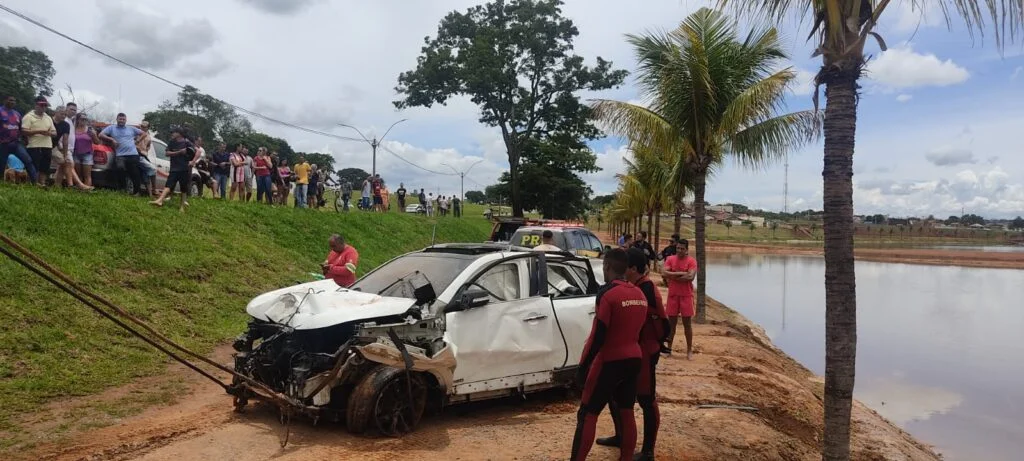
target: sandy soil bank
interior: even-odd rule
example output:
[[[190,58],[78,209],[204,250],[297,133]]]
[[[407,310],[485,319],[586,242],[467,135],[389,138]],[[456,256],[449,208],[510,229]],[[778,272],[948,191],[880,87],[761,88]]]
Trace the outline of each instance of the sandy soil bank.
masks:
[[[435,460],[547,460],[568,458],[577,410],[577,397],[556,392],[535,396],[524,402],[506,400],[447,409],[443,414],[425,419],[417,432],[402,439],[351,436],[339,425],[292,421],[290,442],[284,450],[278,445],[285,432],[273,408],[257,407],[244,414],[232,413],[231,399],[215,386],[180,366],[171,365],[165,373],[97,396],[60,401],[21,421],[22,443],[0,452],[0,458],[20,460],[272,460],[383,460],[406,459]],[[772,345],[761,329],[722,305],[711,300],[708,324],[695,326],[697,353],[691,362],[677,354],[662,360],[657,374],[663,421],[657,448],[658,459],[716,460],[820,460],[822,381]],[[853,460],[938,460],[937,454],[860,403],[855,406]],[[180,396],[170,404],[157,405],[131,417],[89,416],[130,396],[144,399],[167,382],[180,383]],[[756,406],[757,412],[697,408],[704,403]],[[590,459],[615,460],[616,452],[595,446]],[[230,348],[222,346],[213,356],[222,363],[230,363]],[[608,434],[612,427],[607,415],[602,415],[598,434]]]

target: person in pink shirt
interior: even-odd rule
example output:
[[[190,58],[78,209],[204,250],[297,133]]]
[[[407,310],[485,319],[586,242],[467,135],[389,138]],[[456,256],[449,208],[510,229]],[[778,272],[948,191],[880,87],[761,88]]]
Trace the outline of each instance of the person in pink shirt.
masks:
[[[347,245],[342,236],[335,234],[329,239],[329,245],[331,250],[327,258],[322,265],[322,271],[325,277],[332,278],[339,286],[347,288],[356,282],[356,273],[358,261],[358,253],[352,245]]]
[[[688,255],[688,240],[680,239],[675,242],[677,250],[676,254],[668,257],[663,266],[662,275],[668,284],[668,298],[665,304],[666,313],[669,317],[670,329],[667,343],[670,351],[673,343],[679,318],[682,317],[687,348],[687,360],[692,359],[692,318],[695,312],[693,280],[695,279],[698,269],[696,260]]]

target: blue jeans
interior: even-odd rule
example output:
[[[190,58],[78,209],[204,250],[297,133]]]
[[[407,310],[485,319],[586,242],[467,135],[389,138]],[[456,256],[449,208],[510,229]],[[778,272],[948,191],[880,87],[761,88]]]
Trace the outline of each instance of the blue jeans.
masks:
[[[350,194],[345,194],[343,193],[341,197],[343,202],[343,211],[349,211],[350,200],[351,196]]]
[[[214,173],[213,176],[217,184],[217,187],[219,191],[219,197],[223,198],[227,197],[227,193],[228,173]]]
[[[307,200],[308,184],[296,184],[295,189],[295,199],[297,203],[296,206],[299,208],[306,208],[308,204],[307,205]]]
[[[7,168],[8,155],[15,155],[25,166],[30,178],[34,183],[37,179],[37,169],[29,156],[24,146],[18,141],[5,144],[0,144],[0,175]]]
[[[264,195],[266,198],[266,202],[269,204],[273,203],[272,190],[272,182],[270,174],[265,176],[256,176],[257,192],[257,203],[263,200]]]

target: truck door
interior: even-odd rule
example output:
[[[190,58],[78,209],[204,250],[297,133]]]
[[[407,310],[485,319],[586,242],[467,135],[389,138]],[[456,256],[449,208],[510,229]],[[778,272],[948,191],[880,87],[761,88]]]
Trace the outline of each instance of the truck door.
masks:
[[[457,363],[455,373],[456,393],[467,393],[528,385],[550,381],[550,377],[526,375],[549,372],[563,364],[566,356],[565,345],[560,334],[550,298],[540,290],[540,278],[536,275],[540,269],[535,255],[528,255],[498,263],[485,269],[462,288],[456,298],[468,290],[483,290],[488,298],[484,305],[446,314],[446,341],[453,345]],[[477,386],[467,386],[472,383],[481,383]]]

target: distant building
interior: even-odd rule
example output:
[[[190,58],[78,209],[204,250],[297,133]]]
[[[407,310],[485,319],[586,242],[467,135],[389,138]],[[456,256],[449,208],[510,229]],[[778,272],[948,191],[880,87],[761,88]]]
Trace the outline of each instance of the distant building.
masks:
[[[733,214],[733,205],[713,205],[706,207],[706,211],[710,213],[722,213]]]

